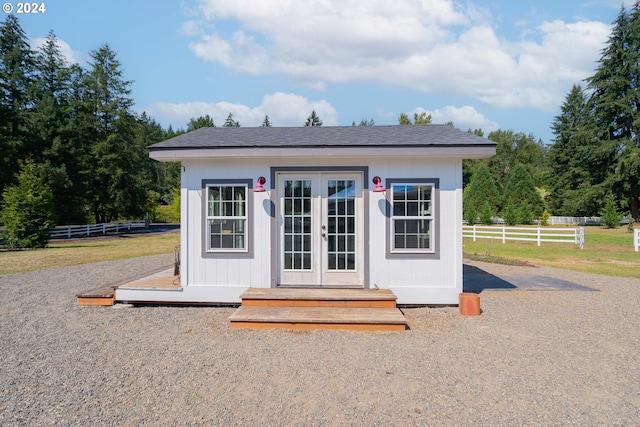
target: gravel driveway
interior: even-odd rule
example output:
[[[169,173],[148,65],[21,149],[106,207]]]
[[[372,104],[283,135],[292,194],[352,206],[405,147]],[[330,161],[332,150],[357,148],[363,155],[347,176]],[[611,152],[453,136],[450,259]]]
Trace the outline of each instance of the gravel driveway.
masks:
[[[469,262],[466,270],[478,274],[490,273],[500,277],[546,276],[577,284],[593,290],[524,290],[520,287],[484,288],[481,293],[482,316],[460,317],[456,307],[403,309],[411,329],[403,332],[376,333],[335,331],[229,330],[227,319],[234,309],[225,307],[81,307],[76,304],[75,293],[171,264],[173,254],[55,269],[0,277],[0,426],[83,425],[143,426],[147,425],[348,426],[475,425],[498,426],[529,425],[637,425],[640,418],[640,280],[606,277],[549,268],[515,267]]]

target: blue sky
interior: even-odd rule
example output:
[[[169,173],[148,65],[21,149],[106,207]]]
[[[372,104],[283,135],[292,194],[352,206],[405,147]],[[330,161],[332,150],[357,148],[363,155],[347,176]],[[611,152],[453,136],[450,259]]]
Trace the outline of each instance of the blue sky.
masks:
[[[452,121],[459,129],[482,128],[486,133],[499,128],[529,133],[549,144],[553,136],[549,128],[571,86],[592,74],[623,0],[487,0],[465,1],[441,0],[196,0],[169,1],[133,0],[48,0],[43,14],[15,15],[35,48],[53,29],[68,60],[87,66],[90,51],[108,43],[118,56],[127,80],[132,80],[132,94],[137,112],[145,111],[165,127],[184,128],[190,118],[209,113],[220,126],[231,111],[242,126],[258,126],[268,114],[274,126],[300,126],[314,109],[326,125],[350,125],[363,119],[373,119],[377,125],[397,124],[399,113],[429,112],[435,124]]]

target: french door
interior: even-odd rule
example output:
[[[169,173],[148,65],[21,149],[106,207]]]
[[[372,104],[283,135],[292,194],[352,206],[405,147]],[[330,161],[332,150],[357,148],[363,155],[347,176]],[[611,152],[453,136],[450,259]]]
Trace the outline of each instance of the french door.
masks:
[[[278,246],[279,284],[287,286],[334,286],[359,287],[363,285],[363,207],[362,173],[334,173],[324,172],[322,173],[278,173],[278,192],[279,196],[278,217],[279,231]]]

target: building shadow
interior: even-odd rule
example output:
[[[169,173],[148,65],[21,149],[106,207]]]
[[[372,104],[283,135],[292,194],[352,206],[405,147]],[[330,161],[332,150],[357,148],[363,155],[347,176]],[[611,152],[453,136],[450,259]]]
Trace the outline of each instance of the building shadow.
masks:
[[[491,274],[477,267],[468,265],[463,265],[463,292],[479,293],[486,289],[494,289],[511,290],[516,289],[534,291],[598,291],[598,289],[591,288],[580,284],[552,277],[528,274],[518,275],[512,275],[500,277]]]
[[[516,289],[517,286],[497,276],[491,274],[477,267],[464,264],[463,267],[463,292],[479,293],[486,289]]]

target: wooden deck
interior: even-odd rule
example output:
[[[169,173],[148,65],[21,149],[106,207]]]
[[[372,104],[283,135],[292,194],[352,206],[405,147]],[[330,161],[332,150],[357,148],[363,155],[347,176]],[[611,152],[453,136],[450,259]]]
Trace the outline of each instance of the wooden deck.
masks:
[[[164,269],[153,274],[119,284],[117,287],[138,288],[165,289],[179,289],[181,288],[179,277],[174,275],[174,268]]]
[[[341,329],[375,331],[391,331],[406,330],[407,323],[401,311],[396,308],[396,296],[388,290],[339,289],[289,288],[276,288],[272,289],[248,289],[242,296],[242,305],[229,318],[231,327],[257,329],[274,328],[297,329]]]
[[[97,287],[81,293],[77,294],[77,299],[78,305],[89,306],[109,306],[114,305],[117,299],[117,289],[121,287],[149,289],[180,289],[180,285],[179,276],[175,276],[173,267],[171,268],[163,268],[162,270],[140,277],[132,278],[116,284]]]

